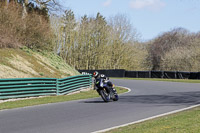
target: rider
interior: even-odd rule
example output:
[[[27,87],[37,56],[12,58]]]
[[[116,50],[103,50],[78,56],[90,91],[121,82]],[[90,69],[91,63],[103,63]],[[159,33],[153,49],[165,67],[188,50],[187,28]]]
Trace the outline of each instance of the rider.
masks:
[[[100,84],[99,81],[100,83],[102,78],[103,80],[102,79],[104,85],[106,82],[108,86],[112,86],[114,85],[110,82],[108,77],[107,77],[103,74],[101,74],[97,71],[96,70],[93,74],[94,79],[95,77],[94,82],[94,89],[97,90]],[[110,88],[112,88],[114,93],[117,91],[112,87],[108,88],[109,87],[105,87],[107,92],[109,93],[110,92]]]

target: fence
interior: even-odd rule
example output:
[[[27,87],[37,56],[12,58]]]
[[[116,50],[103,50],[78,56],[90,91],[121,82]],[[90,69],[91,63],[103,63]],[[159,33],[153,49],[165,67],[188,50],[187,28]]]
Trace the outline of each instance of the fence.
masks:
[[[109,77],[121,77],[138,78],[159,78],[176,79],[200,79],[200,72],[186,72],[170,71],[127,71],[123,69],[114,69],[112,70],[97,70],[99,72],[104,74]],[[80,73],[90,73],[90,74],[94,72],[95,70],[79,70]]]
[[[38,96],[51,95],[63,95],[69,93],[73,91],[81,90],[82,89],[91,87],[92,82],[92,78],[91,75],[79,75],[77,76],[73,76],[61,79],[51,78],[28,78],[20,79],[22,78],[14,79],[0,79],[0,99],[6,99],[13,98]]]
[[[83,88],[87,88],[91,87],[92,83],[92,76],[90,75],[80,75],[78,76],[69,77],[62,79],[58,79],[57,82],[57,95],[62,95],[75,91],[79,90]]]

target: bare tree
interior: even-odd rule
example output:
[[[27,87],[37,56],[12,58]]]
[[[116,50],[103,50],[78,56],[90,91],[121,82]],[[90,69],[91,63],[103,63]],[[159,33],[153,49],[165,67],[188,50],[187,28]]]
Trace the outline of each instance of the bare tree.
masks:
[[[110,18],[109,21],[110,30],[109,41],[109,45],[111,45],[112,52],[111,50],[112,55],[110,55],[111,57],[111,64],[110,64],[112,68],[117,69],[121,68],[125,68],[126,67],[122,67],[124,63],[123,61],[125,57],[133,55],[132,54],[130,48],[132,48],[128,45],[134,45],[135,42],[137,37],[137,32],[132,26],[130,22],[125,15],[124,15],[119,14],[115,16]],[[133,56],[132,58],[134,58]]]
[[[190,44],[191,38],[187,35],[190,33],[186,30],[182,28],[178,28],[174,29],[172,31],[166,32],[159,36],[151,42],[150,41],[149,48],[149,56],[147,60],[151,60],[150,61],[152,65],[152,70],[160,70],[160,64],[162,61],[166,53],[174,49],[174,48],[187,46],[188,45]]]

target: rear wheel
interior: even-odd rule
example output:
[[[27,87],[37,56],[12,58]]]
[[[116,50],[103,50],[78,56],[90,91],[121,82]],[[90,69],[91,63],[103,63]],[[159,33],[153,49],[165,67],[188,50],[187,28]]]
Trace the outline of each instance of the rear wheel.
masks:
[[[114,94],[113,97],[113,101],[118,101],[119,97],[118,99],[118,94]]]
[[[106,90],[107,89],[103,89],[99,91],[100,94],[102,98],[105,102],[109,102],[110,98],[109,92],[108,94]]]
[[[112,88],[112,97],[113,101],[118,101],[119,98],[117,92],[115,88]]]

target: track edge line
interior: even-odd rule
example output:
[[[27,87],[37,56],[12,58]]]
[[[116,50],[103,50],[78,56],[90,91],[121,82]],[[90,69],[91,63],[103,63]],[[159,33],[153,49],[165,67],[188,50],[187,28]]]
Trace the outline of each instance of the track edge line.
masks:
[[[136,121],[124,124],[117,126],[116,126],[109,128],[97,131],[91,132],[94,133],[100,133],[112,130],[113,129],[114,129],[127,126],[134,124],[140,123],[145,121],[150,120],[161,117],[166,116],[172,114],[173,114],[184,111],[197,107],[199,107],[200,105],[200,104],[196,104],[198,105],[195,105],[185,108],[177,110],[172,111],[167,113],[162,114],[150,117]]]

